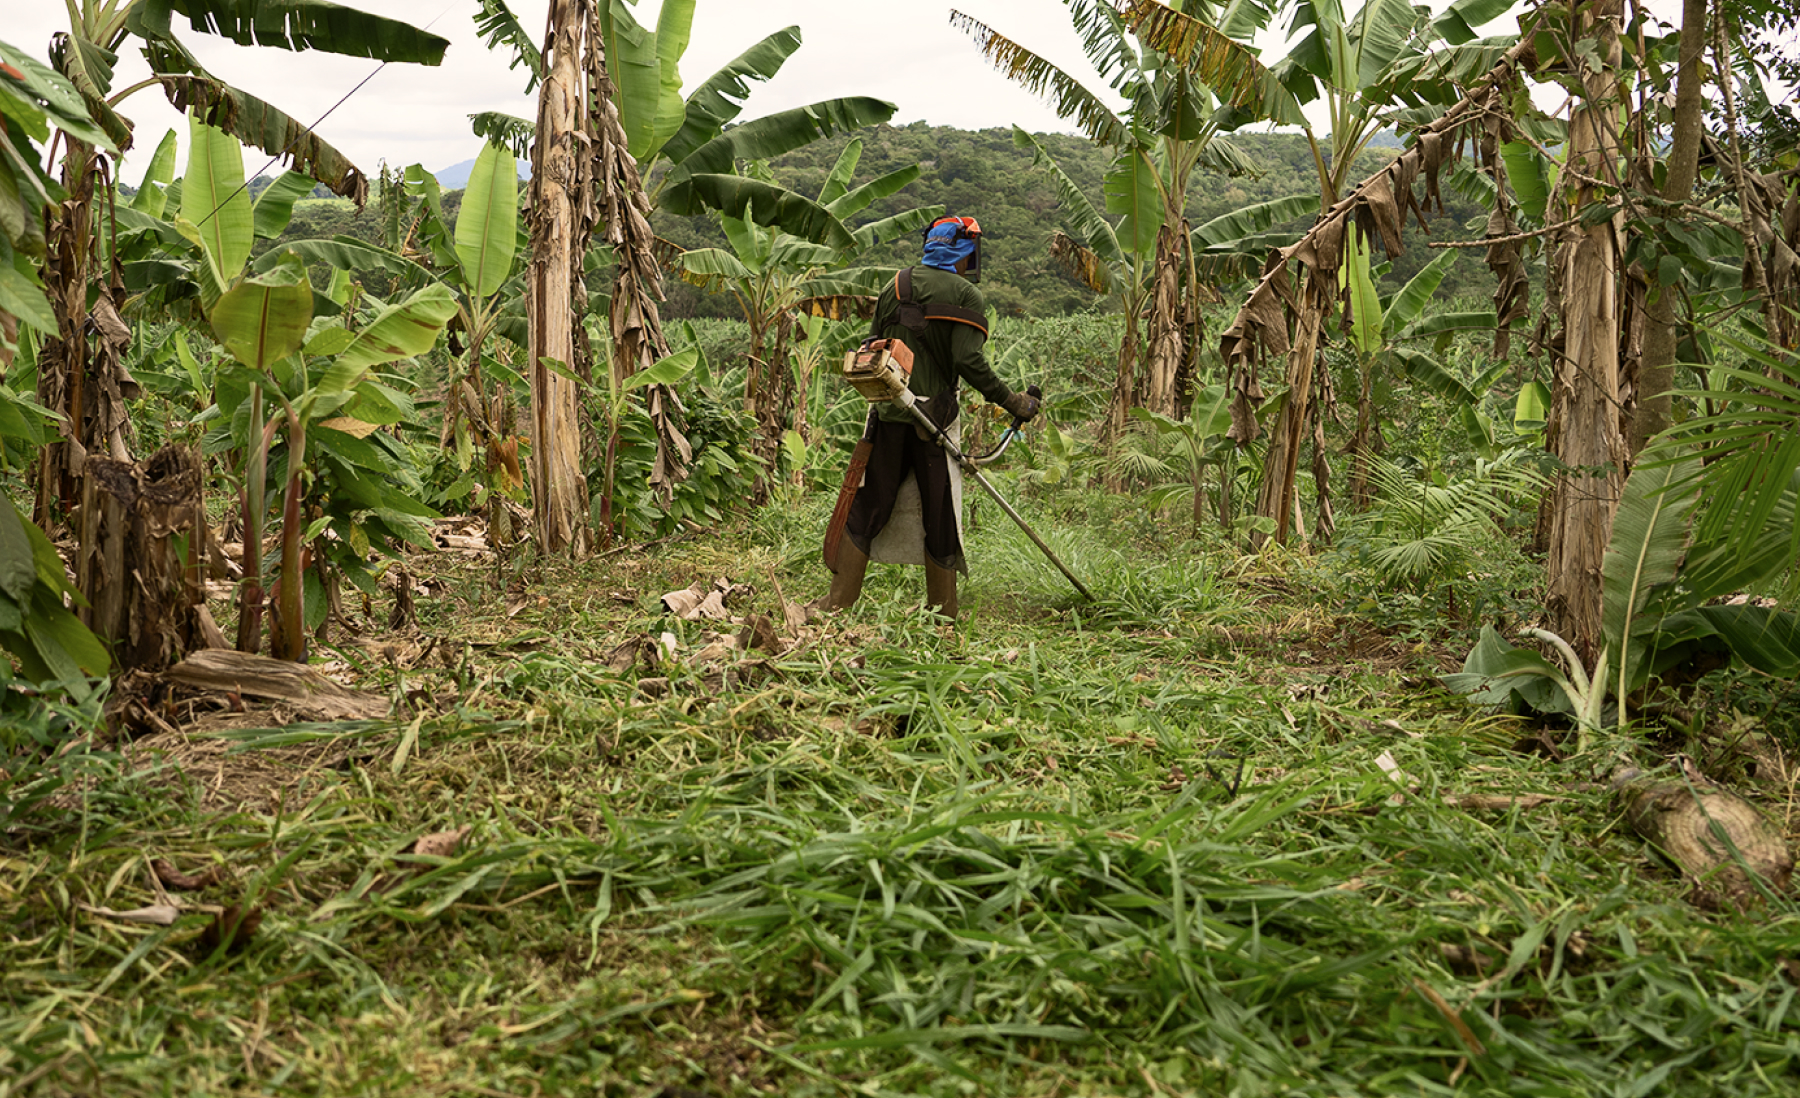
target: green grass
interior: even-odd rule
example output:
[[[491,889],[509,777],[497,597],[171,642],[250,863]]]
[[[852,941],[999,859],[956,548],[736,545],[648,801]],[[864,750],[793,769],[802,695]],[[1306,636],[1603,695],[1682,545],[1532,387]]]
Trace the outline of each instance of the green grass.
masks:
[[[755,610],[775,611],[771,576],[797,601],[823,589],[816,542],[830,501],[814,492],[720,535],[579,564],[528,564],[530,602],[511,619],[485,568],[418,558],[415,571],[445,573],[445,594],[421,603],[421,636],[377,638],[408,654],[435,637],[431,656],[400,673],[358,648],[371,688],[422,691],[440,704],[421,720],[231,733],[232,761],[310,750],[334,768],[247,783],[224,809],[205,790],[224,770],[146,772],[109,747],[43,764],[15,749],[9,799],[62,771],[87,789],[82,812],[39,801],[0,840],[0,1094],[649,1095],[670,1084],[718,1095],[1794,1094],[1800,921],[1786,899],[1748,915],[1705,911],[1618,821],[1608,793],[1565,765],[1511,750],[1523,727],[1465,707],[1433,684],[1465,638],[1397,639],[1390,622],[1357,616],[1341,561],[1277,557],[1255,566],[1224,544],[1171,541],[1102,500],[1023,497],[1019,506],[1098,596],[1085,605],[990,504],[974,509],[964,622],[946,627],[921,614],[922,579],[911,570],[875,569],[864,602],[723,690],[699,668],[668,666],[669,694],[651,699],[605,661],[624,640],[672,631],[692,654],[708,631],[654,613],[660,592],[719,574],[756,586]],[[203,911],[160,928],[90,914],[153,904],[150,859],[231,873],[185,902],[260,904],[262,926],[240,951],[202,949]],[[1444,800],[1463,792],[1557,794],[1536,808],[1470,813]],[[403,853],[420,834],[470,827],[462,849],[443,859]],[[1375,761],[1386,752],[1405,774],[1402,792]]]

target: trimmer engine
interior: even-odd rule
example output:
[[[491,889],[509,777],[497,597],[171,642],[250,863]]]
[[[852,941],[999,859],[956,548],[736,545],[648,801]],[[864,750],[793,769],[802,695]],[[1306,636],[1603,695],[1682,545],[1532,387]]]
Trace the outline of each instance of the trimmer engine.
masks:
[[[899,339],[869,339],[845,357],[843,371],[845,379],[871,404],[892,402],[902,399],[902,394],[907,392],[914,359],[913,351]]]

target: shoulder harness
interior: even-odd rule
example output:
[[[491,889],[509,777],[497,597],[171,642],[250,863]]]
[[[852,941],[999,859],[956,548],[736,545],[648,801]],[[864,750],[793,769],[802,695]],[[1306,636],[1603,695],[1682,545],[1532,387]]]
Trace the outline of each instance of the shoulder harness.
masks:
[[[914,334],[923,335],[930,320],[947,320],[969,325],[979,330],[985,338],[989,334],[985,315],[975,310],[954,305],[934,303],[921,305],[912,300],[911,267],[898,270],[895,281],[899,323]]]

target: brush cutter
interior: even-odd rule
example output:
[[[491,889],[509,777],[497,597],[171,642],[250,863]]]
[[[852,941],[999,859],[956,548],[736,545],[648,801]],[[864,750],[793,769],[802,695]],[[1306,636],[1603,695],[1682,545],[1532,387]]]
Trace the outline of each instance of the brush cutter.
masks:
[[[869,403],[892,403],[906,409],[922,429],[981,487],[1082,595],[1092,601],[1092,594],[981,472],[981,467],[998,460],[1020,432],[1025,421],[1016,417],[993,450],[977,457],[967,456],[923,410],[908,386],[912,355],[906,345],[898,340],[868,340],[863,347],[846,355],[843,375]],[[837,509],[844,515],[834,514],[826,551],[828,559],[833,558],[836,538],[841,532],[855,488],[861,479],[858,457],[865,468],[868,458],[867,443],[860,443],[852,459],[852,467]],[[1026,391],[1035,398],[1041,395],[1035,384]]]

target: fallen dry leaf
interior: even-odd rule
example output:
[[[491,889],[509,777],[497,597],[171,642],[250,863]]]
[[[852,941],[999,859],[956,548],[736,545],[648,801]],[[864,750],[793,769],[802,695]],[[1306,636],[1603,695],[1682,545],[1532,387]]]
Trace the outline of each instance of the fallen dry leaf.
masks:
[[[158,879],[167,887],[175,890],[188,891],[203,889],[219,882],[225,876],[225,867],[216,865],[198,875],[181,874],[170,861],[162,859],[152,860],[151,866]]]
[[[1448,806],[1473,811],[1508,811],[1512,809],[1532,809],[1548,803],[1559,801],[1560,797],[1544,794],[1508,795],[1484,794],[1453,794],[1445,796],[1444,803]]]
[[[244,948],[259,928],[263,915],[262,909],[253,907],[245,909],[233,903],[214,916],[213,920],[199,936],[198,944],[202,954],[210,954],[222,947],[228,952],[238,952]]]
[[[454,830],[433,833],[421,836],[409,848],[407,853],[438,857],[452,857],[472,829],[468,825]]]
[[[1389,779],[1402,789],[1408,788],[1412,783],[1389,751],[1384,751],[1375,760],[1377,765]],[[1405,802],[1405,795],[1398,792],[1388,799],[1388,803],[1397,805]]]
[[[78,904],[79,909],[94,915],[131,922],[168,926],[173,924],[182,913],[183,909],[171,904],[159,904],[126,911],[117,911],[110,908]]]
[[[758,613],[749,614],[743,629],[737,637],[737,646],[745,650],[758,649],[774,654],[779,654],[781,647],[780,639],[768,617]]]

